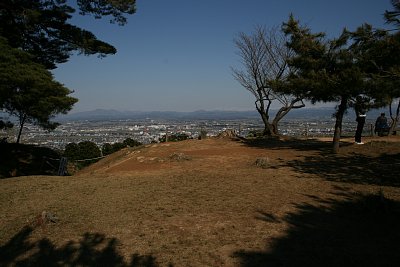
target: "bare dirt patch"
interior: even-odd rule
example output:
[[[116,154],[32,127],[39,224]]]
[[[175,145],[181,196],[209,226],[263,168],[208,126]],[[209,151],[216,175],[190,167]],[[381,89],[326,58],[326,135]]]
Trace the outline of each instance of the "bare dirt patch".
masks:
[[[337,155],[330,154],[330,141],[285,139],[255,140],[251,141],[224,139],[191,140],[175,143],[155,144],[133,149],[125,149],[104,159],[73,176],[67,177],[34,176],[0,180],[0,265],[40,265],[46,257],[60,265],[117,266],[276,266],[296,264],[292,259],[298,259],[301,264],[315,266],[330,262],[332,266],[341,266],[345,263],[374,263],[388,265],[399,258],[400,230],[398,226],[400,193],[399,184],[400,140],[396,138],[366,140],[365,146],[355,146],[350,140],[344,140],[341,153]],[[57,215],[58,221],[36,227],[33,220],[44,211]],[[255,165],[257,158],[268,158],[268,166],[261,168]],[[173,153],[189,156],[190,160],[170,160]],[[309,256],[316,250],[320,257]]]

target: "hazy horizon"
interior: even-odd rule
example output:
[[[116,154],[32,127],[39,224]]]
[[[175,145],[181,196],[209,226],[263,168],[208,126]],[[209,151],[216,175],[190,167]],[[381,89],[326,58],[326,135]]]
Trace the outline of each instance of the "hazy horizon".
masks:
[[[185,111],[171,110],[130,110],[114,108],[99,108],[84,110],[79,111],[73,110],[67,114],[72,114],[89,112],[100,111],[107,111],[128,112],[139,112],[143,113],[160,112],[172,112],[183,113],[204,112],[256,112],[257,114],[257,110],[253,107],[249,107],[251,108],[239,110],[241,109],[205,109],[189,110]],[[330,106],[323,105],[319,105],[307,106],[300,109],[334,109],[334,103]],[[272,111],[277,110],[277,108],[273,108]],[[291,110],[295,112],[296,109]]]

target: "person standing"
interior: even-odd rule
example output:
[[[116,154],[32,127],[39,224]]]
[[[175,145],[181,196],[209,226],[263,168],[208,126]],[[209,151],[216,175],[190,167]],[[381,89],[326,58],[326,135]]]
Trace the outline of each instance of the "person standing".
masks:
[[[382,136],[386,134],[384,133],[388,133],[390,128],[388,124],[387,118],[385,117],[385,113],[381,113],[381,114],[377,119],[375,123],[375,133],[379,134],[378,135],[378,136]]]
[[[366,100],[365,100],[360,96],[359,95],[356,99],[356,102],[354,106],[355,111],[356,115],[357,127],[355,135],[355,144],[364,144],[361,139],[362,139],[362,134],[365,123],[366,117],[366,106],[365,104]]]

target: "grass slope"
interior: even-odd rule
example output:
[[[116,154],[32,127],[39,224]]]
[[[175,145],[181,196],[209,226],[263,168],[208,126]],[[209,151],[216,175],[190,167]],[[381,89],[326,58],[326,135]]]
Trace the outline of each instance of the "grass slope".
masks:
[[[400,261],[400,190],[399,186],[400,140],[392,138],[382,138],[378,140],[366,140],[367,144],[359,146],[344,142],[340,155],[330,155],[330,142],[318,140],[267,140],[247,142],[223,139],[193,140],[175,143],[156,144],[134,149],[125,149],[104,159],[75,175],[67,177],[33,176],[0,180],[0,266],[38,266],[42,265],[53,266],[304,266],[390,266]],[[52,212],[60,218],[57,223],[40,223],[40,214],[44,211]],[[268,162],[262,169],[254,164],[259,157]]]

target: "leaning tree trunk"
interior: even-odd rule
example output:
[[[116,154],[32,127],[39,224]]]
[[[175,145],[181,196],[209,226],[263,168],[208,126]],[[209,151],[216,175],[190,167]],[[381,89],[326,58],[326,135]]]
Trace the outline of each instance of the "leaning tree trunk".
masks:
[[[292,100],[289,105],[286,105],[280,108],[276,114],[275,117],[272,122],[271,125],[273,132],[274,135],[279,135],[278,123],[279,123],[281,119],[282,119],[293,109],[298,109],[304,107],[305,107],[305,105],[302,100],[303,99],[297,98],[296,98]],[[301,102],[297,105],[295,104],[299,102]]]
[[[271,124],[273,132],[275,135],[279,135],[279,131],[278,126],[279,121],[290,111],[286,109],[288,108],[283,107],[281,108],[280,108],[276,114],[274,119],[273,120]]]
[[[343,117],[347,107],[347,99],[346,97],[342,97],[341,102],[336,113],[336,119],[334,132],[333,143],[333,153],[338,153],[339,151],[340,144],[340,140],[342,129],[342,125]]]
[[[25,123],[26,119],[26,115],[25,114],[20,116],[20,120],[19,125],[20,123],[20,128],[18,134],[16,143],[19,144],[21,135],[22,133],[23,127]]]

